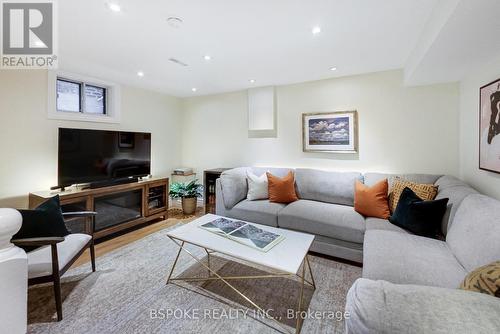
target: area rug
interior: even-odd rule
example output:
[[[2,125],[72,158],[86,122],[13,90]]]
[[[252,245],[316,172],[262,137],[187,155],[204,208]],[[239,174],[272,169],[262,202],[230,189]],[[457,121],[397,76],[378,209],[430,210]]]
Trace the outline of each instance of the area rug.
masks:
[[[48,284],[29,288],[28,309],[28,333],[220,333],[276,333],[294,330],[297,302],[299,295],[299,281],[287,278],[274,278],[230,282],[264,309],[268,314],[278,319],[278,324],[266,318],[222,282],[216,281],[191,283],[176,281],[167,285],[166,278],[179,248],[166,236],[167,228],[109,253],[97,259],[97,271],[93,274],[88,264],[69,270],[62,278],[63,309],[63,321],[55,322],[55,309],[52,286]],[[308,288],[304,289],[304,303],[309,312],[300,314],[304,319],[301,333],[344,333],[343,315],[346,293],[354,281],[361,276],[361,268],[311,255],[311,265],[318,289]],[[264,269],[237,262],[221,255],[211,255],[211,264],[220,275],[258,275],[264,273]],[[207,270],[184,253],[179,259],[174,275],[188,276],[205,276]],[[202,259],[206,254],[202,249],[190,247],[191,252]]]

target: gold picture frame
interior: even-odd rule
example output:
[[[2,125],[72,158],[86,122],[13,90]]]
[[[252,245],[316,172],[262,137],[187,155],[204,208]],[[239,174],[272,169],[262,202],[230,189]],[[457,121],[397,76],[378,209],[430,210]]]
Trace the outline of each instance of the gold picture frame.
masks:
[[[322,112],[318,113],[302,113],[303,152],[310,152],[343,153],[353,154],[358,153],[358,115],[356,110],[351,111]]]

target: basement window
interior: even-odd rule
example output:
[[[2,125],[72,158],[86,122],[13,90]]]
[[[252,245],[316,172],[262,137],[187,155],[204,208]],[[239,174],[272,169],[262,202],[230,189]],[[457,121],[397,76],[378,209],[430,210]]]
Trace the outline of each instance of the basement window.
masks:
[[[57,110],[59,112],[76,112],[101,115],[106,115],[106,98],[107,88],[82,82],[77,82],[64,78],[58,77],[57,80],[56,98]]]
[[[48,115],[49,119],[59,119],[80,121],[97,122],[119,123],[120,119],[120,89],[119,85],[93,78],[85,77],[81,75],[53,71],[49,71],[49,82]]]

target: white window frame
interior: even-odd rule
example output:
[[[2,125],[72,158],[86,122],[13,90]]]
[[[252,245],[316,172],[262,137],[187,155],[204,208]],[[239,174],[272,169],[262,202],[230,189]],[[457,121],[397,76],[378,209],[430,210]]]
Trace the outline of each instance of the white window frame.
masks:
[[[120,105],[121,97],[119,84],[78,74],[59,71],[48,71],[48,119],[94,122],[109,123],[120,123],[121,118]],[[106,114],[95,114],[80,112],[67,112],[57,110],[57,79],[59,78],[104,88],[106,89]]]

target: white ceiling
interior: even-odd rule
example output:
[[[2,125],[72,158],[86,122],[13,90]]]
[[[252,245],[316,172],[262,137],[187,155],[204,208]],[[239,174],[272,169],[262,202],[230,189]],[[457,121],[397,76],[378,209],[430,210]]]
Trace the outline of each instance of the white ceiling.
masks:
[[[500,57],[500,0],[440,0],[424,30],[415,49],[405,67],[405,83],[414,85],[458,81],[478,67]]]
[[[500,0],[172,0],[59,0],[59,65],[63,70],[155,90],[181,97],[212,94],[261,86],[285,84],[400,68],[405,68],[406,84],[424,84],[459,80],[476,66],[500,55],[500,18]],[[179,29],[172,28],[165,19],[176,15],[184,21]],[[122,9],[118,14],[107,8],[108,2],[118,3]],[[176,58],[190,65],[185,67],[169,62],[168,58]],[[313,35],[311,29],[316,26],[321,27],[321,33]],[[137,71],[144,71],[144,77],[137,77]],[[213,60],[205,61],[204,55],[210,55]],[[330,71],[330,67],[337,67],[337,71]]]
[[[399,68],[403,67],[415,45],[435,5],[437,0],[194,0],[116,0],[123,10],[119,13],[111,12],[106,5],[106,0],[59,0],[59,63],[61,69],[160,91],[177,96],[203,95],[242,89],[255,86],[276,85]],[[176,15],[185,21],[179,29],[171,28],[165,19]],[[174,57],[190,65],[184,68],[167,60]],[[310,32],[314,26],[321,26],[321,33],[315,36]],[[213,59],[208,62],[203,58],[208,53]],[[146,75],[140,79],[137,75],[142,70]],[[329,71],[332,66],[339,68],[336,72]],[[254,84],[249,83],[249,79],[256,79]],[[197,88],[196,93],[192,92],[193,87]]]

